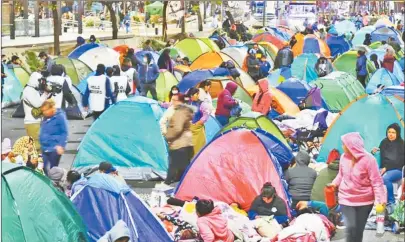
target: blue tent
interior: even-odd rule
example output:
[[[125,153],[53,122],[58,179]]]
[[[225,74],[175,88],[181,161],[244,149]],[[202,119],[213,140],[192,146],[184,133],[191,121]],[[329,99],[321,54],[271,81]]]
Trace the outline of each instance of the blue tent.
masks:
[[[311,88],[308,84],[304,82],[297,79],[291,78],[277,86],[277,88],[291,98],[291,99],[295,104],[299,105],[301,100],[303,100],[306,96]]]
[[[404,86],[393,86],[385,88],[381,91],[381,94],[387,96],[391,96],[396,95],[402,98],[403,100],[405,97],[405,93]]]
[[[386,128],[393,123],[398,123],[401,127],[402,132],[401,136],[404,137],[404,126],[402,121],[404,117],[404,101],[394,96],[386,96],[379,94],[374,95],[364,95],[347,106],[345,110],[336,118],[333,124],[329,127],[326,135],[323,140],[323,144],[317,159],[318,162],[326,162],[329,152],[333,149],[337,149],[342,152],[341,136],[350,132],[359,132],[363,138],[366,150],[371,151],[374,147],[378,147],[380,143],[386,136]],[[376,156],[378,163],[380,158],[378,154]],[[377,117],[384,117],[382,118],[375,118]]]
[[[291,68],[292,76],[304,81],[308,83],[318,78],[315,68],[316,63],[318,59],[318,55],[311,53],[304,53],[294,58],[293,64],[292,62]]]
[[[378,27],[373,31],[371,33],[371,39],[372,43],[379,41],[388,41],[389,36],[390,37],[393,37],[397,43],[401,44],[402,42],[400,35],[393,27],[381,26],[379,27]]]
[[[331,53],[332,56],[336,56],[344,53],[350,50],[351,46],[349,42],[346,39],[344,35],[338,36],[330,35],[327,40],[326,42],[330,49]]]
[[[288,41],[290,40],[292,36],[288,34],[288,33],[284,31],[280,31],[278,28],[274,27],[267,27],[269,30],[269,32],[272,32],[275,36],[284,41]]]
[[[119,102],[107,109],[92,125],[84,137],[79,147],[79,151],[73,163],[73,167],[82,169],[97,166],[103,161],[109,161],[121,172],[126,179],[145,180],[159,177],[165,177],[168,166],[168,150],[166,142],[163,137],[160,130],[159,121],[163,113],[157,101],[147,98],[138,96],[134,96]]]
[[[87,87],[87,81],[90,76],[94,76],[96,72],[95,71],[91,73],[85,78],[76,86],[79,91],[82,95],[84,95]]]
[[[405,70],[405,58],[403,57],[402,57],[399,62],[400,66],[403,71]]]
[[[369,33],[370,33],[375,30],[375,27],[373,26],[367,26],[362,28],[356,32],[354,38],[353,37],[352,42],[353,46],[362,45],[365,39],[365,35]]]
[[[183,79],[179,82],[178,87],[180,91],[180,92],[184,93],[190,88],[195,86],[199,83],[205,80],[213,77],[214,75],[212,70],[197,70],[190,73],[183,77]]]
[[[104,46],[103,45],[96,43],[86,43],[88,44],[84,44],[74,49],[68,56],[68,58],[77,59],[84,53],[89,50],[95,48],[102,46]]]
[[[397,78],[400,82],[404,82],[404,75],[403,68],[401,68],[400,62],[396,61],[395,62],[394,64],[393,75],[397,77]],[[369,51],[366,55],[369,60],[372,54],[376,54],[380,62],[383,62],[384,56],[386,54],[386,50],[384,49],[376,49]]]
[[[372,94],[377,90],[378,86],[379,85],[383,85],[387,87],[391,86],[400,85],[401,82],[399,81],[397,77],[390,72],[384,68],[380,68],[373,74],[368,83],[366,89],[366,93],[371,94]]]
[[[159,55],[159,54],[153,51],[140,51],[135,53],[135,56],[139,62],[139,63],[143,63],[143,59],[146,54],[149,53],[151,54],[154,62],[156,64],[158,63]]]
[[[206,143],[209,143],[221,129],[222,127],[221,125],[216,119],[213,115],[211,115],[205,124],[205,131],[206,139]]]
[[[7,67],[7,65],[3,64],[4,72],[7,76],[4,80],[4,84],[2,88],[2,96],[3,94],[2,101],[2,108],[7,107],[18,104],[20,103],[21,97],[20,99],[23,90],[23,86],[22,85],[12,70]]]
[[[174,241],[166,231],[163,225],[146,204],[139,198],[137,194],[126,185],[121,184],[111,176],[106,174],[97,173],[90,177],[85,187],[73,195],[71,199],[77,211],[81,216],[87,228],[87,232],[90,242],[96,242],[120,220],[124,221],[128,227],[131,236],[130,241],[148,242],[153,241],[169,242]]]

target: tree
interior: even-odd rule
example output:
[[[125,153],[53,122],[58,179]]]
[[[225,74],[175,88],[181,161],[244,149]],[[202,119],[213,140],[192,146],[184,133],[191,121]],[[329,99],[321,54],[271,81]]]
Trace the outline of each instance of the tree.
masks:
[[[61,32],[61,25],[59,21],[58,11],[57,7],[57,3],[56,1],[52,1],[52,3],[50,6],[50,7],[52,10],[52,15],[54,28],[53,32],[54,38],[54,55],[59,55],[60,53],[60,42],[59,35]]]
[[[164,1],[163,10],[163,17],[162,32],[162,36],[164,41],[166,42],[167,40],[167,13],[168,1]]]
[[[185,32],[186,26],[186,10],[187,10],[185,1],[183,0],[182,0],[181,4],[182,2],[183,15],[181,23],[181,32],[183,35],[186,34],[186,30]]]
[[[102,2],[104,3],[108,10],[110,14],[110,18],[112,25],[112,39],[118,39],[118,30],[117,19],[115,11],[113,6],[115,2],[106,1]]]
[[[192,6],[192,10],[197,13],[198,23],[198,31],[203,31],[203,22],[201,13],[200,8],[200,2],[198,1],[193,1],[191,2]]]

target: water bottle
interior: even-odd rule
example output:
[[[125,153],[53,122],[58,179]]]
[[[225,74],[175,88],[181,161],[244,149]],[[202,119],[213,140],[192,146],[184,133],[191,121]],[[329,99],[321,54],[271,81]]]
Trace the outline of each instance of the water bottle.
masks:
[[[325,187],[324,191],[325,197],[325,202],[328,208],[330,209],[335,207],[337,203],[336,198],[335,192],[335,188],[333,187]]]
[[[378,204],[377,206],[376,204],[376,223],[377,227],[376,228],[376,235],[382,236],[384,234],[385,230],[384,225],[385,209],[383,205],[382,204]]]

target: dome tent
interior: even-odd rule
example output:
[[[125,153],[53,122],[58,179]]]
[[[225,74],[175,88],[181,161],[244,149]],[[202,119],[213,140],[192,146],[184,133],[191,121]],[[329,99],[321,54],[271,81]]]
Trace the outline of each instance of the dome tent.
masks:
[[[290,97],[293,102],[297,105],[299,105],[301,100],[302,100],[306,97],[308,93],[311,88],[308,84],[298,79],[291,78],[279,84],[276,88],[284,93],[289,97]]]
[[[2,228],[1,241],[54,241],[69,242],[74,241],[87,242],[86,228],[80,216],[76,211],[73,205],[66,196],[54,187],[51,181],[47,177],[42,175],[27,167],[9,163],[3,163],[2,166]]]
[[[190,64],[190,68],[192,71],[200,69],[208,69],[217,68],[224,62],[228,61],[232,61],[235,65],[238,68],[238,64],[232,58],[225,54],[221,52],[213,52],[209,51],[211,52],[204,53],[195,59],[191,65]]]
[[[346,40],[345,36],[344,35],[336,36],[331,35],[327,38],[326,42],[330,50],[332,56],[334,57],[344,53],[350,50],[351,46],[350,42]]]
[[[379,94],[373,95],[364,95],[354,100],[339,114],[330,126],[324,137],[321,149],[317,159],[318,162],[326,162],[329,152],[333,149],[337,149],[342,152],[340,136],[350,132],[359,132],[363,138],[365,147],[367,151],[371,151],[373,147],[378,147],[380,143],[386,136],[386,128],[393,123],[398,123],[401,127],[402,137],[404,137],[404,124],[403,120],[404,116],[404,100],[394,96],[386,96]],[[379,155],[376,155],[377,161],[379,161]],[[375,118],[377,117],[385,117],[383,118]]]
[[[400,34],[392,27],[382,26],[378,26],[380,27],[376,27],[376,29],[370,33],[371,35],[371,42],[373,43],[379,41],[385,41],[387,42],[389,37],[390,37],[394,38],[395,42],[396,42],[401,45],[405,44],[402,42]]]
[[[350,74],[354,77],[356,77],[356,69],[357,55],[357,51],[353,51],[351,50],[339,56],[335,59],[333,63],[334,67],[337,71],[345,72]],[[373,64],[368,60],[367,62],[368,78],[372,75],[371,74],[375,72],[375,68]]]
[[[107,67],[108,66],[112,66],[116,65],[120,66],[120,54],[116,51],[110,48],[100,44],[88,43],[90,44],[85,44],[78,47],[69,54],[67,58],[77,59],[89,66],[91,70],[96,70],[98,64],[103,64]]]
[[[178,49],[184,53],[189,59],[192,62],[199,56],[204,53],[212,51],[220,51],[218,47],[216,45],[211,39],[210,41],[214,44],[211,44],[208,40],[204,41],[197,38],[188,38],[180,41],[181,42],[176,43],[174,47]]]
[[[352,42],[353,46],[362,45],[365,39],[366,34],[369,34],[376,29],[375,28],[374,26],[367,26],[362,28],[356,32],[355,31],[354,39],[353,37]]]
[[[172,86],[176,86],[178,83],[178,81],[174,75],[170,72],[166,70],[160,70],[159,76],[156,80],[156,85],[157,97],[159,101],[166,102],[170,102],[169,98],[169,94],[172,87]],[[152,99],[152,96],[149,91],[148,97]]]
[[[357,32],[357,29],[355,25],[352,21],[348,20],[343,20],[338,22],[334,25],[339,35],[343,35],[350,32],[355,33]]]
[[[66,57],[59,57],[54,59],[55,63],[63,65],[65,68],[67,73],[66,74],[71,78],[72,82],[72,84],[76,85],[78,84],[92,72],[92,70],[84,63],[78,59],[74,59]]]
[[[311,81],[316,80],[318,77],[317,72],[316,74],[315,66],[317,62],[319,57],[315,54],[311,53],[304,53],[294,58],[294,60],[291,66],[291,70],[292,76],[304,81],[308,83]]]
[[[269,42],[273,44],[278,48],[281,49],[287,42],[285,41],[281,38],[270,32],[266,32],[255,35],[251,40],[257,43],[258,42]]]
[[[393,73],[392,73],[400,82],[404,82],[404,74],[403,69],[399,61],[396,61],[394,62]],[[386,51],[385,49],[376,49],[369,51],[366,55],[369,60],[370,60],[371,55],[375,54],[377,57],[378,61],[383,62]]]
[[[126,179],[141,180],[147,180],[159,177],[165,177],[168,166],[168,150],[166,142],[163,137],[160,130],[159,121],[163,113],[157,101],[147,98],[139,96],[134,96],[119,102],[107,109],[92,125],[84,137],[79,147],[78,153],[74,160],[73,167],[79,169],[91,168],[99,165],[100,161],[110,161]],[[134,129],[134,127],[142,127],[139,129]],[[133,117],[131,118],[121,118],[123,117]]]
[[[15,75],[13,71],[8,68],[5,64],[2,64],[4,69],[5,74],[8,76],[4,78],[4,83],[2,87],[2,96],[3,94],[2,101],[2,108],[8,107],[11,106],[16,105],[20,102],[20,98],[23,90],[23,87],[21,83]]]
[[[322,56],[329,57],[331,56],[330,50],[326,42],[318,38],[314,35],[308,34],[310,35],[307,35],[302,38],[297,38],[297,43],[293,46],[292,50],[294,54],[294,56],[297,56],[303,53],[310,53],[321,54]]]
[[[30,72],[23,67],[18,65],[14,65],[10,64],[12,65],[8,65],[6,66],[14,72],[14,74],[20,82],[23,87],[25,87],[28,82],[28,81],[30,77]]]
[[[380,68],[372,75],[366,87],[366,91],[368,94],[372,94],[377,90],[379,85],[383,85],[386,87],[400,85],[401,82],[399,81],[397,77],[390,72],[384,68]]]
[[[170,51],[169,56],[170,54],[171,59],[175,60],[179,55],[182,58],[186,57],[186,55],[180,51],[180,50],[174,47],[167,47],[165,48],[160,51],[159,50],[159,55],[160,55],[167,49],[171,50]]]

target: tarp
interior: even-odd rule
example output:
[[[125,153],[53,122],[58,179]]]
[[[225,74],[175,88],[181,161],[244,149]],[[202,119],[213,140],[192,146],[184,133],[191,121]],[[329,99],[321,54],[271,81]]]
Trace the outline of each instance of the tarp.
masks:
[[[2,228],[1,241],[59,241],[63,242],[80,241],[87,241],[86,228],[81,217],[76,211],[73,205],[65,195],[55,188],[49,178],[38,173],[29,168],[9,163],[2,163]]]
[[[185,93],[188,89],[197,85],[201,82],[213,77],[213,71],[209,70],[197,70],[190,73],[183,77],[183,79],[179,82],[178,87],[180,91],[180,92]]]
[[[206,69],[210,69],[219,67],[222,63],[227,61],[231,61],[236,65],[234,66],[240,67],[237,62],[232,59],[231,57],[226,54],[219,52],[210,52],[212,51],[205,53],[198,57],[194,60],[190,67],[191,70]]]
[[[348,20],[342,20],[344,21],[340,21],[334,24],[335,28],[339,35],[344,35],[344,34],[352,32],[352,33],[356,33],[357,29],[355,25],[352,21]]]
[[[157,97],[159,101],[165,102],[169,102],[169,94],[172,87],[177,85],[178,81],[174,75],[170,72],[165,70],[161,70],[157,79],[156,80],[156,85]],[[148,97],[152,99],[152,96],[149,92]]]
[[[248,210],[256,196],[258,196],[264,183],[269,182],[275,187],[278,195],[290,205],[290,201],[285,180],[283,178],[281,167],[277,159],[272,153],[270,146],[274,141],[271,136],[263,131],[259,130],[254,131],[245,129],[237,129],[223,133],[213,140],[195,157],[184,174],[175,191],[175,197],[184,200],[192,200],[196,195],[201,199],[211,199],[215,201],[221,201],[229,204],[235,202],[239,203],[242,209]]]
[[[120,54],[116,51],[103,45],[95,44],[89,43],[91,44],[85,44],[78,47],[69,54],[68,57],[74,59],[78,59],[87,65],[92,69],[90,70],[96,70],[97,64],[103,64],[107,67],[116,65],[120,66]]]
[[[320,54],[323,56],[328,57],[332,56],[329,48],[326,42],[318,38],[314,35],[309,34],[309,35],[304,36],[304,38],[297,38],[297,43],[293,46],[292,50],[294,54],[294,56],[297,56],[303,53],[313,53]]]
[[[344,35],[336,36],[330,35],[327,39],[327,41],[326,41],[331,53],[331,56],[336,56],[344,53],[350,50],[351,46],[349,42],[346,39]]]
[[[221,129],[221,133],[237,127],[240,127],[252,130],[259,128],[271,134],[281,141],[285,146],[289,147],[288,143],[287,141],[278,127],[271,119],[269,119],[265,116],[255,112],[251,112],[244,114],[229,123]]]
[[[304,81],[308,83],[318,78],[315,68],[316,63],[319,57],[315,54],[309,53],[310,54],[304,53],[294,58],[294,62],[292,63],[291,68],[292,76]]]
[[[298,79],[290,78],[276,87],[284,93],[291,98],[292,101],[297,105],[299,105],[302,100],[306,97],[308,93],[311,88],[307,83],[299,80]]]
[[[375,27],[373,26],[367,26],[362,28],[356,32],[355,31],[354,39],[353,37],[352,42],[353,46],[362,45],[365,39],[366,34],[370,33],[375,30]]]
[[[2,108],[3,108],[18,104],[20,102],[20,98],[23,90],[23,87],[21,83],[15,75],[13,71],[8,68],[6,64],[2,64],[4,68],[4,71],[7,76],[8,77],[4,78],[4,83],[2,93],[3,94],[2,101]]]
[[[401,39],[401,37],[399,33],[392,27],[380,26],[381,27],[376,27],[376,29],[375,30],[371,32],[371,38],[372,43],[374,42],[381,41],[385,41],[387,42],[389,37],[390,37],[394,38],[396,42],[402,45],[404,44]]]
[[[189,59],[192,62],[199,56],[204,53],[212,51],[219,51],[219,48],[214,50],[205,42],[199,39],[193,38],[188,38],[180,41],[181,42],[176,43],[174,47],[175,47],[184,53]]]
[[[328,110],[333,111],[339,111],[346,107],[349,103],[365,93],[365,91],[361,83],[348,73],[337,71],[338,72],[333,72],[326,76],[318,79],[315,81],[310,83],[311,87],[318,86],[321,90],[322,98],[326,103]]]
[[[173,240],[166,231],[163,225],[150,209],[134,191],[130,190],[128,186],[126,190],[113,191],[105,188],[106,182],[99,184],[92,181],[102,176],[108,183],[119,183],[112,176],[104,174],[93,174],[90,178],[86,186],[72,197],[72,201],[78,212],[82,217],[88,229],[88,233],[89,241],[96,242],[120,220],[125,222],[130,232],[131,241],[147,242],[152,241],[157,241],[168,242]]]
[[[286,45],[287,43],[287,42],[275,34],[271,32],[265,32],[255,35],[252,39],[252,41],[257,42],[269,42],[273,44],[278,48],[280,49]]]
[[[335,120],[329,128],[324,138],[321,150],[317,159],[318,162],[326,162],[329,152],[333,149],[337,149],[342,152],[341,136],[350,132],[359,132],[363,138],[365,147],[367,151],[371,151],[374,147],[378,147],[380,143],[386,136],[386,128],[393,123],[398,123],[401,127],[402,137],[404,137],[404,125],[403,120],[404,116],[404,104],[403,99],[401,100],[393,96],[386,96],[379,94],[375,95],[364,95],[359,99],[354,101],[349,105],[343,111]],[[376,157],[379,162],[379,153],[377,153]],[[375,118],[377,117],[384,117],[382,118]]]
[[[370,79],[369,82],[366,87],[366,91],[368,94],[372,94],[378,89],[378,85],[383,85],[387,87],[398,85],[401,83],[396,76],[384,68],[380,68],[380,69],[376,71]]]
[[[59,57],[54,59],[55,63],[63,65],[65,68],[67,73],[66,74],[71,78],[72,82],[72,84],[76,85],[80,83],[83,79],[87,77],[92,71],[86,64],[81,61],[77,59],[73,59],[66,57]]]
[[[348,73],[355,77],[357,76],[356,72],[357,52],[358,51],[349,51],[345,53],[344,53],[334,60],[333,64],[336,70],[339,71]],[[375,68],[373,64],[368,60],[367,62],[368,78],[372,75],[369,75],[375,72]]]
[[[145,97],[135,96],[121,101],[110,107],[94,122],[84,137],[79,147],[78,153],[74,160],[73,167],[78,168],[83,168],[97,166],[103,161],[109,161],[115,166],[126,179],[143,180],[157,178],[156,174],[164,178],[168,167],[168,150],[166,142],[163,137],[160,130],[159,121],[162,115],[162,111],[158,102]],[[132,117],[130,118],[121,118],[123,117]]]
[[[16,65],[10,64],[12,65],[7,65],[9,69],[11,69],[14,73],[17,78],[23,87],[27,84],[30,77],[30,72],[23,67],[18,65]]]

